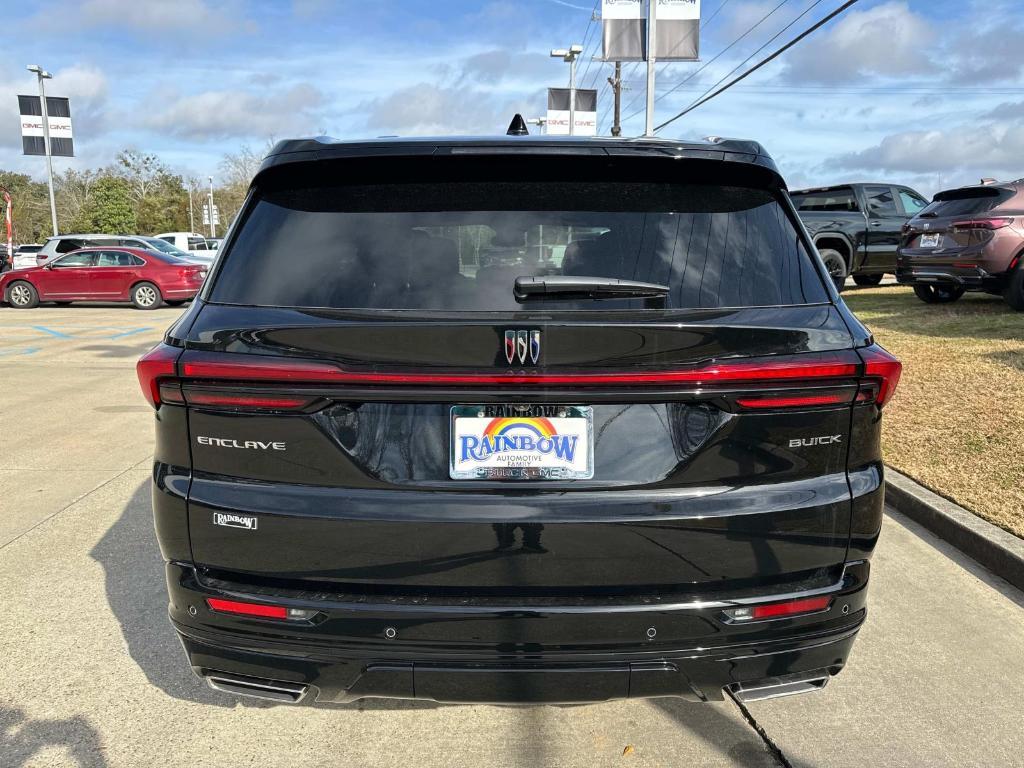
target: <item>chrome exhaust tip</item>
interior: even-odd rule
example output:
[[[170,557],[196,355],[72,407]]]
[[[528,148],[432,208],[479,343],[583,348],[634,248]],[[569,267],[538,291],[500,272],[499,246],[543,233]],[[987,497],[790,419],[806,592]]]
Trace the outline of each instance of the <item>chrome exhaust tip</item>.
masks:
[[[741,683],[731,687],[731,693],[739,702],[746,703],[814,692],[822,690],[829,683],[830,675],[827,670],[817,670],[813,672],[781,676],[748,683]]]
[[[212,671],[204,671],[203,676],[210,688],[225,693],[293,704],[301,702],[310,690],[308,685]]]

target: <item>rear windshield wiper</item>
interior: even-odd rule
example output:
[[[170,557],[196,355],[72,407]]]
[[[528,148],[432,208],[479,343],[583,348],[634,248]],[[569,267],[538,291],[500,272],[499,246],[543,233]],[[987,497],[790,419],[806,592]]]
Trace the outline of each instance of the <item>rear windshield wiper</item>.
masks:
[[[629,280],[590,276],[555,275],[557,276],[522,276],[516,278],[514,291],[516,300],[520,302],[549,298],[561,300],[578,299],[650,298],[666,297],[670,290],[669,286]]]

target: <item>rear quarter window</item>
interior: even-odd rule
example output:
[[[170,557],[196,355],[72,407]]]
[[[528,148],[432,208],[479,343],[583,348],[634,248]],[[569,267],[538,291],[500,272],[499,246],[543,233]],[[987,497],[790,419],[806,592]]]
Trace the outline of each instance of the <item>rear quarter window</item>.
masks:
[[[603,310],[613,308],[663,308],[641,299],[564,301],[521,304],[512,292],[517,276],[581,275],[661,283],[670,287],[664,309],[792,305],[828,301],[828,297],[801,239],[778,199],[768,190],[732,186],[630,182],[573,183],[516,181],[287,186],[261,188],[250,203],[208,296],[215,303],[269,306],[402,310],[494,311]]]

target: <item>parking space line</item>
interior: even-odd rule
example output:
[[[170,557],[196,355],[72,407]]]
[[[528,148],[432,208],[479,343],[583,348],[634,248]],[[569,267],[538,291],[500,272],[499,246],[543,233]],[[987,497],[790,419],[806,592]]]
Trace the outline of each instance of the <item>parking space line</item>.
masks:
[[[111,336],[108,338],[111,340],[117,339],[129,336],[148,331],[153,330],[152,327],[140,327]]]
[[[56,338],[67,339],[74,338],[71,336],[63,333],[46,327],[38,325],[34,325],[32,328],[50,335]]]

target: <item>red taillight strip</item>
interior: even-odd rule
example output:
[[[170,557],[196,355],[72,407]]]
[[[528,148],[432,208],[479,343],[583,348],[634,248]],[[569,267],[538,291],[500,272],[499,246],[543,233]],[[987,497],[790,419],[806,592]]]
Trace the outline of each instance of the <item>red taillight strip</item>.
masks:
[[[992,230],[1007,227],[1013,222],[1013,218],[1001,217],[995,217],[991,218],[966,220],[953,222],[951,226],[954,229],[985,229]]]
[[[254,408],[274,410],[293,410],[302,408],[313,402],[312,398],[301,396],[219,393],[199,391],[186,387],[183,391],[185,404],[196,406],[231,408]]]
[[[752,409],[767,409],[822,406],[828,405],[849,404],[852,398],[852,392],[842,393],[833,393],[806,395],[784,396],[750,397],[737,398],[736,403],[743,408]]]
[[[831,601],[831,596],[816,597],[800,599],[786,602],[763,605],[757,605],[753,607],[751,618],[755,620],[759,619],[781,617],[816,612],[824,610],[828,607]]]
[[[207,598],[206,601],[210,609],[217,612],[265,618],[282,619],[288,619],[286,607],[228,600],[219,598]]]
[[[514,385],[537,386],[568,385],[576,386],[662,384],[708,384],[855,377],[860,365],[837,357],[804,361],[792,358],[782,361],[721,363],[699,368],[664,371],[637,371],[606,373],[559,373],[511,371],[507,373],[427,373],[369,372],[345,370],[328,363],[274,358],[271,363],[255,359],[226,361],[223,356],[206,353],[185,356],[181,366],[183,378],[190,379],[389,385]]]

